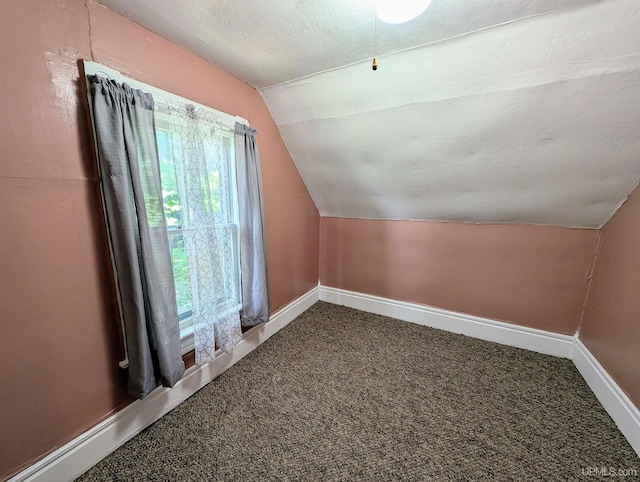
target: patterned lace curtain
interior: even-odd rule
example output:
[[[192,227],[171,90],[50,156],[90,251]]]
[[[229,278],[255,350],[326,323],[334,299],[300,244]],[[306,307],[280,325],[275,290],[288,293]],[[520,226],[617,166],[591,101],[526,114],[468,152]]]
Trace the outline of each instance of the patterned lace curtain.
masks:
[[[239,301],[237,282],[235,277],[233,208],[229,179],[228,145],[224,142],[220,120],[215,114],[190,105],[177,103],[169,106],[169,121],[182,219],[182,232],[189,269],[191,289],[196,363],[203,364],[212,361],[215,357],[216,343],[224,352],[230,352],[242,337],[238,305]]]

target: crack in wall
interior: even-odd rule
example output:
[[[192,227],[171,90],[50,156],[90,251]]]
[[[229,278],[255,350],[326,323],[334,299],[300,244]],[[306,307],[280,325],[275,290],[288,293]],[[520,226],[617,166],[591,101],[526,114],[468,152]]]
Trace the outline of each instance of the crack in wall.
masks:
[[[596,265],[600,254],[602,239],[602,230],[604,227],[597,231],[598,235],[597,239],[596,248],[592,262],[587,276],[586,283],[586,292],[577,329],[575,333],[579,337],[580,332],[584,319],[592,289],[593,285],[593,279]]]
[[[89,5],[89,0],[85,0],[84,4],[87,11],[88,27],[89,46],[91,55],[91,60],[95,62],[95,57],[93,48],[92,39],[92,30],[91,13]]]

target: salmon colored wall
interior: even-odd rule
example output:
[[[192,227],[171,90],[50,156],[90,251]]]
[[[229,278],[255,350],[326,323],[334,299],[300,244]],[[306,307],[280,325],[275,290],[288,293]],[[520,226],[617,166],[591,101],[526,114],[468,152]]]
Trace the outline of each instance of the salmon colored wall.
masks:
[[[129,402],[117,364],[120,357],[117,330],[117,319],[95,169],[79,78],[77,59],[94,59],[142,81],[249,120],[258,131],[258,143],[262,158],[271,307],[273,312],[317,285],[319,216],[259,94],[247,84],[94,3],[81,0],[4,0],[0,6],[0,160],[0,301],[2,320],[0,386],[0,481],[78,435]]]
[[[92,1],[88,3],[90,11],[92,51],[95,61],[116,69],[128,76],[219,110],[245,118],[258,132],[257,138],[262,164],[271,311],[275,312],[303,293],[318,285],[318,268],[319,214],[292,160],[267,107],[258,92],[247,84],[198,57],[136,25]]]
[[[607,371],[638,407],[640,407],[640,213],[640,189],[636,188],[627,201],[606,225],[603,229],[598,258],[595,266],[592,285],[579,337]]]
[[[546,226],[496,225],[331,218],[321,219],[320,278],[323,285],[443,308],[565,334],[573,334],[579,325],[589,275],[595,256],[598,232],[594,230],[581,230]]]

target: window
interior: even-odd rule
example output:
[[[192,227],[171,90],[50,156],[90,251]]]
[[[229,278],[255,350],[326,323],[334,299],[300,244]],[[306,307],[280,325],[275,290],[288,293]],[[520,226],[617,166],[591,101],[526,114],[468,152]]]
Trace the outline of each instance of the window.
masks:
[[[124,345],[122,368],[128,365],[127,328],[135,332],[152,318],[152,323],[173,328],[170,342],[175,349],[175,322],[179,323],[183,353],[196,348],[196,363],[207,363],[214,359],[216,348],[230,353],[242,337],[241,324],[262,323],[269,319],[259,162],[255,142],[256,133],[243,118],[224,113],[123,76],[117,71],[96,63],[83,61],[87,81],[87,94],[95,133],[100,136],[96,148],[100,170],[105,217],[119,239],[115,242],[109,232]],[[253,229],[247,229],[249,242],[241,245],[234,141],[237,136],[244,139],[239,159],[242,179],[243,218]],[[257,296],[252,295],[243,305],[240,262],[240,250],[254,270],[246,270],[247,285],[258,286]],[[162,314],[173,307],[167,305],[167,290],[175,290],[178,320],[166,319]],[[141,249],[155,257],[144,257],[139,279],[133,274],[128,276]],[[141,346],[135,343],[133,357],[147,356],[153,344]],[[142,229],[130,228],[137,225],[141,200],[147,204],[147,213],[142,212]],[[134,142],[139,155],[134,157],[127,142]],[[96,129],[96,114],[92,106],[98,111],[100,129]],[[135,387],[135,394],[142,393],[148,388]],[[120,196],[128,189],[134,196]],[[124,132],[119,131],[121,125],[129,126]],[[155,305],[146,308],[152,297]],[[118,149],[108,149],[113,141]]]
[[[180,131],[182,127],[171,119],[166,106],[156,104],[156,136],[159,158],[164,209],[172,258],[178,312],[184,353],[192,347],[188,340],[192,330],[192,321],[194,288],[188,261],[184,235],[186,227],[185,218],[187,207],[181,201],[178,171],[180,163],[175,162],[185,149],[194,148],[188,135]],[[238,220],[238,206],[235,173],[234,148],[234,137],[232,129],[221,127],[218,132],[197,146],[202,149],[207,160],[208,173],[205,180],[208,184],[206,191],[210,198],[207,205],[213,212],[214,225],[210,227],[211,232],[225,240],[222,248],[230,251],[224,260],[233,260],[231,266],[220,267],[225,289],[220,289],[216,294],[220,311],[231,305],[239,309],[240,278]],[[235,293],[235,300],[227,300],[228,293]]]

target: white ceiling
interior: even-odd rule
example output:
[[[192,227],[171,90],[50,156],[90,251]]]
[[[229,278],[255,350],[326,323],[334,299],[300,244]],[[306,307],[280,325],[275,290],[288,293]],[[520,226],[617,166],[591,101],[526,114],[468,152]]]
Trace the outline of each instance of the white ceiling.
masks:
[[[367,59],[373,56],[374,0],[101,0],[97,1],[102,4],[154,32],[180,45],[258,88],[270,86]],[[434,0],[425,14],[412,22],[402,25],[390,25],[378,22],[378,54],[387,54],[532,16],[593,3],[598,0]]]
[[[636,0],[436,0],[420,18],[403,25],[378,24],[379,71],[371,71],[373,20],[372,0],[277,0],[254,2],[238,0],[158,1],[98,0],[105,5],[212,62],[259,88],[322,216],[545,224],[581,227],[600,227],[624,200],[640,178],[640,6]]]

